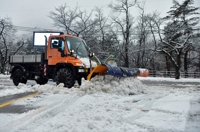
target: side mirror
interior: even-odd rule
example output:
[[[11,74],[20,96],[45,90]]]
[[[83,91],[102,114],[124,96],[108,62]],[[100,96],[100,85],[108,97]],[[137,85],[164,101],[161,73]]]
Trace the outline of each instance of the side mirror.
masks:
[[[61,57],[64,57],[65,56],[64,52],[60,46],[58,49],[59,52],[61,52]]]
[[[96,54],[93,53],[89,53],[89,57],[91,58]]]

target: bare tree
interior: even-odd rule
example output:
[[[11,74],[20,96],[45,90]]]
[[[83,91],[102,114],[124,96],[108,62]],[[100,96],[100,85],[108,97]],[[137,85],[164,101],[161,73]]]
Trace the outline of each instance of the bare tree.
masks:
[[[149,13],[145,15],[147,25],[148,29],[147,29],[149,32],[150,42],[151,48],[150,46],[150,51],[152,51],[150,57],[150,61],[149,59],[151,67],[149,68],[151,69],[155,72],[156,70],[160,70],[160,65],[163,65],[163,62],[166,61],[166,64],[165,62],[168,72],[170,69],[170,67],[168,59],[166,59],[166,57],[162,54],[158,52],[157,51],[159,43],[160,43],[159,40],[158,34],[162,33],[160,28],[163,23],[163,19],[160,17],[160,13],[157,11],[152,12],[154,13]],[[163,69],[166,68],[162,66]],[[165,61],[164,59],[165,57]]]
[[[68,6],[66,5],[68,4],[64,4],[64,5],[59,6],[55,8],[55,11],[51,11],[49,15],[49,19],[50,18],[53,20],[54,24],[54,26],[58,27],[58,28],[63,30],[67,32],[67,34],[71,33],[77,35],[75,36],[80,36],[80,35],[84,36],[85,33],[90,31],[94,29],[94,24],[97,22],[92,20],[92,15],[93,11],[92,10],[89,14],[85,11],[81,11],[77,5],[74,9],[73,7],[73,9]]]
[[[100,8],[96,7],[95,10],[95,17],[97,22],[96,27],[97,34],[96,35],[97,40],[96,43],[95,48],[99,48],[97,50],[97,54],[99,58],[103,61],[109,57],[111,55],[115,56],[116,58],[118,55],[118,51],[117,53],[118,47],[118,42],[116,36],[117,36],[115,32],[112,30],[111,25],[112,24],[108,23],[108,17],[105,16],[103,12],[103,8]]]
[[[98,35],[100,39],[99,42],[100,40],[101,49],[104,50],[106,49],[106,42],[105,44],[106,37],[106,33],[107,35],[109,25],[107,23],[108,18],[104,16],[103,11],[103,9],[101,8],[96,7],[95,12],[96,10],[96,12],[95,16],[98,23],[97,22],[99,30],[99,34],[96,35]]]
[[[145,14],[144,7],[145,3],[141,3],[143,4],[138,4],[139,12],[140,10],[140,15],[138,16],[136,28],[135,28],[137,40],[137,47],[136,45],[137,50],[135,61],[137,67],[146,67],[148,63],[148,59],[149,60],[151,55],[150,54],[151,51],[147,49],[151,48],[149,46],[149,29],[147,20],[148,20],[146,15]]]
[[[109,4],[109,6],[112,10],[112,15],[111,17],[114,23],[114,25],[119,27],[118,32],[119,33],[122,35],[122,49],[120,55],[122,57],[121,60],[124,60],[124,65],[125,67],[129,67],[129,46],[131,43],[130,36],[131,38],[131,31],[133,27],[133,18],[131,14],[131,8],[132,8],[136,5],[137,1],[138,0],[116,0],[116,3],[114,4]]]
[[[9,40],[13,38],[11,37],[15,35],[12,35],[15,33],[15,29],[14,29],[10,18],[6,17],[7,18],[1,18],[0,21],[0,49],[1,47],[0,52],[0,65],[1,63],[0,72],[3,73],[4,73],[6,64],[7,64],[8,58],[8,52],[9,48],[8,43],[9,45]]]

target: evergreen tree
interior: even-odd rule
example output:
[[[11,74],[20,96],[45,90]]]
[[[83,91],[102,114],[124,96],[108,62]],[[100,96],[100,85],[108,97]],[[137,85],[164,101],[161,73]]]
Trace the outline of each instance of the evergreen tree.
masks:
[[[173,1],[173,5],[168,13],[168,15],[164,19],[168,21],[168,22],[164,29],[164,39],[160,38],[162,43],[160,49],[171,61],[174,66],[176,71],[175,78],[178,79],[180,78],[180,72],[181,68],[182,56],[190,50],[193,46],[193,44],[191,40],[193,38],[195,29],[194,29],[196,25],[197,25],[199,21],[199,17],[197,11],[200,7],[194,7],[191,5],[195,3],[193,0],[185,0],[181,5],[178,1],[174,0]]]

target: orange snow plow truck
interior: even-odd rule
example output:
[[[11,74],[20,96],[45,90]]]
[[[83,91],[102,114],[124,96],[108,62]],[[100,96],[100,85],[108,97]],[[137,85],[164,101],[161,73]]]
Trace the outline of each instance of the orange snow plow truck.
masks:
[[[46,32],[34,31],[33,34],[33,43],[34,47],[40,47],[44,49],[44,53],[39,54],[21,55],[15,55],[9,56],[9,63],[11,66],[10,74],[11,72],[11,78],[16,86],[20,83],[25,83],[26,85],[27,80],[35,80],[37,84],[43,85],[47,83],[49,79],[51,79],[58,84],[63,83],[65,88],[66,87],[70,88],[73,87],[76,80],[80,86],[82,78],[89,80],[96,75],[100,74],[101,75],[110,75],[120,77],[127,77],[144,76],[144,77],[148,76],[148,70],[146,69],[129,68],[117,67],[112,67],[111,65],[99,63],[97,66],[97,63],[91,59],[95,57],[89,50],[84,40],[80,38],[73,36],[69,34],[64,34],[60,32]]]

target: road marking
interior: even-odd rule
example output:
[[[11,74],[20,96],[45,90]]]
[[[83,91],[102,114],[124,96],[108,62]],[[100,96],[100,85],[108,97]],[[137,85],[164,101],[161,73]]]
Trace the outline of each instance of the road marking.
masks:
[[[22,99],[27,98],[38,95],[39,94],[41,93],[37,92],[33,94],[32,94],[19,98],[6,102],[2,104],[0,104],[0,108],[7,106],[17,101]]]

